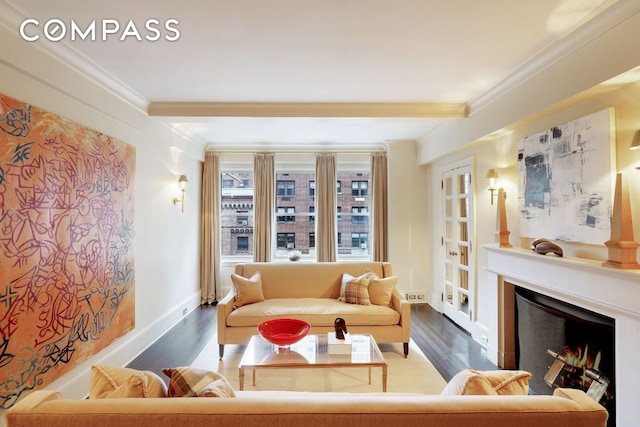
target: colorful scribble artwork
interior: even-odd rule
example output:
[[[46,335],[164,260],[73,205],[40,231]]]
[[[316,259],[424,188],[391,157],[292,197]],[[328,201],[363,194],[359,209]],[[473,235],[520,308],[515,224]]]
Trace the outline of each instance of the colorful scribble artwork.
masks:
[[[31,391],[42,388],[107,346],[134,327],[135,318],[134,283],[134,196],[135,148],[111,137],[30,105],[0,94],[0,404],[3,412]]]
[[[518,148],[520,236],[541,238],[601,245],[610,238],[611,225],[613,177],[612,172],[614,159],[612,151],[613,109],[606,109],[525,138],[520,141]]]

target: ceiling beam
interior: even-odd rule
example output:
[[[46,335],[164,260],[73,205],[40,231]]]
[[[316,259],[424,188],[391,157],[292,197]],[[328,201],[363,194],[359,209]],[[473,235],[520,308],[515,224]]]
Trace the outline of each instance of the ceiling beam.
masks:
[[[468,109],[466,104],[445,103],[264,103],[242,102],[152,102],[148,108],[148,115],[153,116],[176,117],[338,117],[401,118],[464,118],[468,116]]]

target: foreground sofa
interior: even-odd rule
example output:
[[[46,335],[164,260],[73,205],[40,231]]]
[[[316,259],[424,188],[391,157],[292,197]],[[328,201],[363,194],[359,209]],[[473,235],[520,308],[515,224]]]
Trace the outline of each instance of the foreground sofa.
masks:
[[[334,321],[338,316],[345,319],[349,333],[371,334],[378,343],[387,342],[403,342],[405,358],[408,353],[410,337],[410,303],[393,287],[389,306],[351,304],[339,302],[343,273],[358,277],[368,269],[381,279],[393,277],[391,263],[377,262],[325,263],[295,262],[285,263],[244,263],[235,265],[235,274],[248,279],[258,272],[260,273],[264,301],[257,302],[235,308],[236,296],[233,288],[219,303],[217,309],[217,320],[219,355],[222,359],[225,344],[247,344],[251,336],[257,334],[257,325],[263,321],[275,318],[290,317],[305,320],[311,324],[311,334],[325,333],[334,330]]]
[[[62,426],[69,427],[104,426],[117,427],[134,426],[139,427],[186,426],[192,427],[217,425],[250,427],[287,426],[324,427],[328,425],[353,427],[390,426],[416,427],[421,426],[530,427],[605,427],[608,414],[605,409],[580,390],[556,389],[554,396],[452,396],[386,393],[333,393],[245,391],[236,393],[236,398],[128,398],[106,399],[61,399],[59,392],[46,390],[36,391],[20,401],[7,412],[8,427],[21,427]]]

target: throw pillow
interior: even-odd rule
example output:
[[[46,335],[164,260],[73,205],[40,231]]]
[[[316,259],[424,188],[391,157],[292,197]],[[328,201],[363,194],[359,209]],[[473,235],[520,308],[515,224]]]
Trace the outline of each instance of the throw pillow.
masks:
[[[133,369],[104,365],[92,365],[91,370],[89,399],[106,398],[131,397],[167,397],[167,388],[163,380],[156,374],[150,371],[141,371]]]
[[[441,394],[442,395],[498,395],[487,378],[481,374],[475,371],[469,369],[465,369],[454,376],[447,384]]]
[[[354,277],[348,273],[343,274],[339,301],[352,304],[367,305],[371,305],[368,288],[370,280],[373,276],[373,274],[369,272],[365,272],[362,276]]]
[[[235,292],[235,300],[233,306],[234,309],[249,304],[264,301],[264,297],[262,289],[262,285],[260,272],[256,272],[251,278],[246,278],[242,276],[232,273],[231,276]]]
[[[498,395],[527,395],[529,391],[529,381],[532,375],[531,373],[525,371],[509,370],[497,370],[493,371],[475,371],[475,372],[484,376],[489,382]]]
[[[382,278],[375,277],[370,280],[368,290],[371,304],[383,306],[390,306],[391,304],[393,290],[398,280],[396,276],[392,276],[388,277]]]
[[[187,367],[179,367],[168,369],[162,369],[162,372],[169,377],[168,396],[171,397],[235,397],[234,390],[225,377],[215,372],[197,368]]]

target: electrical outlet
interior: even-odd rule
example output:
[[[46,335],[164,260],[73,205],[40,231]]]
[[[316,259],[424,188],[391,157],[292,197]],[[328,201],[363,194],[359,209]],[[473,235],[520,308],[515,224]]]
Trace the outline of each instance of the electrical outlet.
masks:
[[[184,316],[186,316],[188,312],[188,309],[186,308],[184,308],[182,314]]]
[[[488,336],[484,335],[481,335],[481,342],[485,345],[489,344],[488,343]]]
[[[421,300],[425,299],[425,295],[421,293],[417,295],[417,299]]]
[[[408,294],[408,298],[409,300],[413,300],[417,299],[415,294]]]

